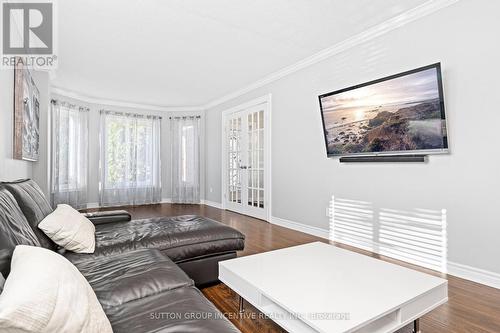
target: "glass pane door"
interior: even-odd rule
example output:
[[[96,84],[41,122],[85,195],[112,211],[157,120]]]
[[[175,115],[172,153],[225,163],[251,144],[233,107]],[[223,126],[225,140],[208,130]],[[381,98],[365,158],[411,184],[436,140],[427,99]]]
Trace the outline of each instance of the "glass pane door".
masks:
[[[263,109],[258,111],[253,111],[248,113],[247,118],[248,152],[247,150],[248,162],[248,185],[247,192],[248,196],[247,205],[254,207],[264,208],[264,113]]]
[[[242,203],[242,151],[242,146],[241,142],[242,136],[242,118],[238,116],[229,119],[227,130],[228,135],[227,139],[228,145],[228,182],[227,180],[228,188],[228,200],[233,203]]]
[[[266,103],[251,107],[229,115],[225,119],[225,168],[224,174],[225,182],[225,194],[224,205],[227,209],[262,219],[268,219],[268,211],[266,193],[267,187],[266,172],[266,132],[265,121]]]

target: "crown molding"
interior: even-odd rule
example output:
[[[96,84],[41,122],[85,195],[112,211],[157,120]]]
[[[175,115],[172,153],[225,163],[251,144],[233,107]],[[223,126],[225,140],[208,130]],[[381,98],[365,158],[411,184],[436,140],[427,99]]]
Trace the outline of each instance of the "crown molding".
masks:
[[[107,100],[88,96],[75,92],[56,87],[52,87],[52,92],[63,96],[80,100],[88,103],[122,107],[145,109],[157,111],[176,112],[191,112],[189,111],[201,112],[229,101],[280,79],[322,61],[356,46],[367,42],[408,24],[414,21],[432,14],[440,10],[450,6],[461,0],[430,0],[422,4],[370,28],[321,51],[267,76],[233,92],[213,100],[204,105],[194,106],[171,106],[153,105],[112,100]]]
[[[204,111],[204,108],[200,106],[167,106],[147,104],[113,100],[102,99],[89,96],[72,91],[52,86],[51,89],[51,93],[57,94],[65,97],[75,99],[84,102],[92,104],[97,104],[109,106],[122,107],[136,109],[140,109],[153,111],[174,112],[200,112]]]
[[[317,53],[280,70],[269,75],[243,88],[216,99],[202,106],[205,110],[221,104],[278,80],[284,77],[315,64],[342,52],[383,35],[414,21],[427,16],[431,14],[456,3],[461,0],[430,0],[422,4],[370,28]]]

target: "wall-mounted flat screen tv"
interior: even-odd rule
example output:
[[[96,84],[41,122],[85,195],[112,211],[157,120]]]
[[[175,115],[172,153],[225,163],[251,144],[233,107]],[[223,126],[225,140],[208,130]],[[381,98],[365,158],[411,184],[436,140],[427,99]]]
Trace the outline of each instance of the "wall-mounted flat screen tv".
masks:
[[[423,154],[447,152],[448,144],[440,63],[427,66],[373,81],[329,93],[319,96],[326,147],[328,156],[395,154]]]

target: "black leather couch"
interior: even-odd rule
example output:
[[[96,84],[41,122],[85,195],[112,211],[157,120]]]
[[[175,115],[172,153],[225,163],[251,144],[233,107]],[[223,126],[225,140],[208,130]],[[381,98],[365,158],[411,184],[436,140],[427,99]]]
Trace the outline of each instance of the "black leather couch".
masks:
[[[235,229],[213,220],[198,216],[188,215],[172,217],[163,217],[135,220],[131,220],[130,214],[125,211],[110,211],[85,214],[96,226],[96,243],[95,254],[79,254],[68,252],[64,255],[73,262],[130,251],[142,248],[149,248],[158,249],[183,269],[195,282],[196,286],[218,282],[218,261],[236,258],[236,251],[243,250],[244,246],[244,235]],[[20,181],[0,183],[0,187],[7,189],[14,197],[43,247],[54,250],[58,247],[37,227],[41,220],[53,211],[52,207],[37,184],[32,180],[20,180]]]
[[[36,183],[32,179],[0,184],[0,270],[5,277],[9,274],[11,254],[15,246],[20,244],[44,247],[59,252],[72,262],[89,281],[112,325],[114,332],[239,332],[201,293],[194,285],[217,281],[218,261],[235,257],[236,251],[244,248],[244,236],[236,230],[215,221],[196,216],[183,216],[136,220],[131,220],[130,214],[124,211],[105,212],[88,214],[88,218],[96,225],[96,250],[94,254],[78,254],[62,250],[37,228],[38,223],[53,210]]]

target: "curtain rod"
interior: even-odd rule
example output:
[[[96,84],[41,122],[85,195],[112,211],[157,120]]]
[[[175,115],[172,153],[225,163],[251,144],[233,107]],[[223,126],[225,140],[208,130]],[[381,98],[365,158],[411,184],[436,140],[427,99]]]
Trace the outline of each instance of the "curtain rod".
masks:
[[[88,111],[86,112],[90,111],[90,108],[86,106],[82,106],[74,103],[68,102],[63,100],[51,99],[51,104],[56,105],[58,105],[67,106],[75,108],[79,108],[79,110]]]
[[[131,112],[114,111],[112,110],[101,109],[99,112],[102,114],[109,114],[121,116],[131,117],[142,118],[146,118],[150,119],[151,118],[162,119],[162,117],[154,114],[143,114]]]
[[[169,117],[169,119],[195,119],[199,119],[202,117],[198,115],[199,116],[181,116]]]

